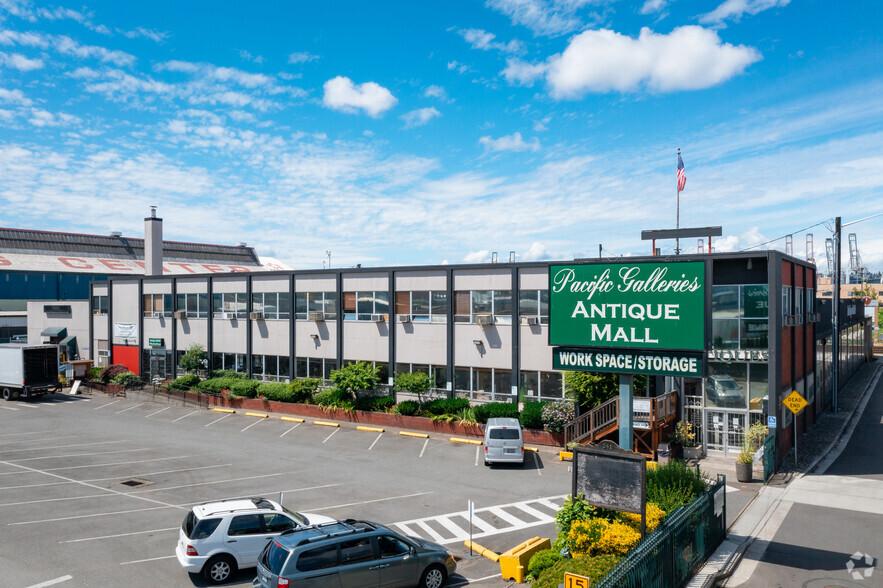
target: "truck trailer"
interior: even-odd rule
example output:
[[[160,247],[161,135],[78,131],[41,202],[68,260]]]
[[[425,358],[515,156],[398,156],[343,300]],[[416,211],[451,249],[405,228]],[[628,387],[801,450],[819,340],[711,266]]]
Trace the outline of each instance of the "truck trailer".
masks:
[[[27,345],[11,344],[0,344],[0,392],[5,400],[34,397],[59,390],[58,349],[57,345]]]

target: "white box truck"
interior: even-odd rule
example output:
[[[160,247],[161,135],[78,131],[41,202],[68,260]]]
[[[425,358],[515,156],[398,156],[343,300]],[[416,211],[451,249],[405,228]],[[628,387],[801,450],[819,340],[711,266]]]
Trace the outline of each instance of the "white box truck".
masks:
[[[23,344],[0,344],[0,392],[5,400],[33,397],[56,391],[60,388],[58,367],[59,362],[57,345],[24,345]]]

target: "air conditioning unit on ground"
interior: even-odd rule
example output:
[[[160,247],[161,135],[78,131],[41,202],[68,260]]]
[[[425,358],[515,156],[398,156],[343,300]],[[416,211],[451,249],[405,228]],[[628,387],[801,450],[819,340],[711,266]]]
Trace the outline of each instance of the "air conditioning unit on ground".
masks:
[[[174,318],[177,319],[183,319],[187,318],[187,314],[186,310],[176,310],[173,314]]]
[[[249,313],[249,316],[250,320],[263,320],[264,316],[262,311],[254,311]]]
[[[325,319],[324,312],[310,312],[309,315],[309,320],[317,322],[323,322]]]
[[[798,323],[798,319],[797,315],[784,315],[784,327],[795,327]]]
[[[411,320],[411,316],[408,314],[398,314],[397,317],[397,322],[402,323],[409,323]]]
[[[539,324],[538,317],[534,316],[530,316],[526,317],[522,317],[521,322],[525,325],[537,325]]]
[[[807,313],[807,322],[810,323],[815,323],[820,322],[820,313]]]
[[[383,314],[372,314],[371,317],[371,321],[374,322],[385,322],[385,315]]]
[[[483,325],[493,325],[495,321],[493,315],[477,315],[476,318],[476,324]]]

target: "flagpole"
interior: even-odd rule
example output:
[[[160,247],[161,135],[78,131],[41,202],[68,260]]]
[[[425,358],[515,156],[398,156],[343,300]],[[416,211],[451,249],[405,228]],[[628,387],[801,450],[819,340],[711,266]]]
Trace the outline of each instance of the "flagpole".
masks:
[[[679,229],[679,201],[680,187],[676,181],[677,196],[676,213],[676,229]],[[677,256],[680,252],[679,245],[679,238],[676,238],[676,247],[675,252]],[[678,157],[680,157],[680,150],[678,147],[677,152]]]

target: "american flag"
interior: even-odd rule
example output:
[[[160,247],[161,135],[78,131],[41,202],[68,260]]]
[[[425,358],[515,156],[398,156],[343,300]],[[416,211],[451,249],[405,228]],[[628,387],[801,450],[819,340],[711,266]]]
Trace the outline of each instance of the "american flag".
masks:
[[[684,190],[686,182],[685,167],[680,155],[678,152],[677,180],[678,193]]]

